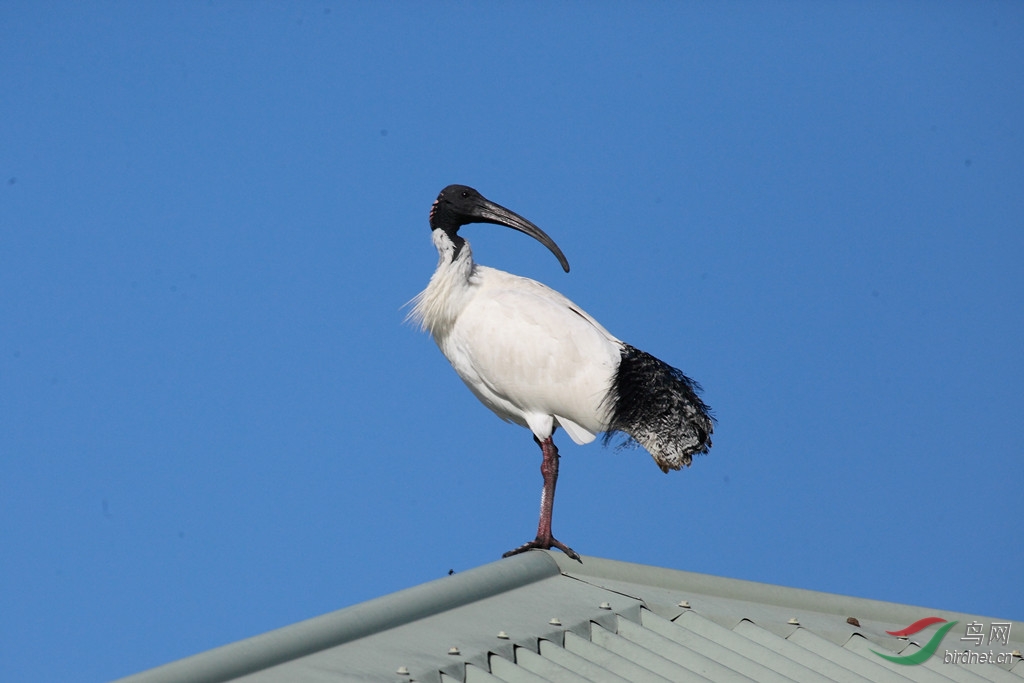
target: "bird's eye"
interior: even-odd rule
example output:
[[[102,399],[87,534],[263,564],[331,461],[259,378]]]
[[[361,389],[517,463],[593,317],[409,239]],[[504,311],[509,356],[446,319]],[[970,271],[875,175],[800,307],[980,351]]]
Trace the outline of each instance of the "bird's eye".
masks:
[[[467,191],[463,191],[461,194],[462,198],[468,198],[469,194],[469,192]]]

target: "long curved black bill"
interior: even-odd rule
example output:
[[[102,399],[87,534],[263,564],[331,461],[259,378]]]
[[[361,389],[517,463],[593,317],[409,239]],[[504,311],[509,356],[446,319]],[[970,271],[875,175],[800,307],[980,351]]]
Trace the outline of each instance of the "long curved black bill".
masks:
[[[540,242],[545,246],[555,255],[564,271],[568,273],[570,269],[567,259],[557,245],[547,234],[534,224],[516,213],[484,198],[476,207],[476,217],[478,221],[499,224],[527,234]]]

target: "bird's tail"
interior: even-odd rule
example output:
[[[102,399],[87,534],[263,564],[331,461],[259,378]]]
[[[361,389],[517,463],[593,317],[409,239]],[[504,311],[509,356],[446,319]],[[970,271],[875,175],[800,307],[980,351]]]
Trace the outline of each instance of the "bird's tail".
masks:
[[[631,437],[625,445],[633,443],[641,445],[651,454],[662,471],[677,470],[692,463],[692,455],[707,453],[710,447],[714,421],[709,408],[698,395],[701,390],[699,384],[675,368],[654,357],[627,344],[623,344],[620,363],[613,380],[612,390],[609,394],[610,427],[604,437],[605,443],[609,442],[619,431]]]

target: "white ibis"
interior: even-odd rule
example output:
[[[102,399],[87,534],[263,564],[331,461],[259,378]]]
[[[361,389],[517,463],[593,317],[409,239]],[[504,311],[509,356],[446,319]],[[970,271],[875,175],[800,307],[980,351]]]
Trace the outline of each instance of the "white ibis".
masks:
[[[558,548],[577,561],[580,555],[552,536],[551,522],[559,459],[552,435],[560,425],[576,444],[587,444],[604,432],[606,444],[619,431],[647,449],[663,472],[691,465],[693,455],[709,451],[714,420],[698,394],[700,386],[677,369],[619,340],[568,298],[538,282],[474,263],[469,243],[457,233],[468,223],[492,223],[518,230],[540,241],[556,256],[565,272],[569,271],[568,261],[553,240],[532,222],[487,199],[469,186],[451,185],[443,189],[432,206],[429,218],[433,242],[439,253],[439,263],[426,289],[415,298],[410,316],[429,332],[462,380],[483,404],[504,420],[529,428],[542,451],[543,486],[537,538],[505,554],[506,557],[533,548]]]

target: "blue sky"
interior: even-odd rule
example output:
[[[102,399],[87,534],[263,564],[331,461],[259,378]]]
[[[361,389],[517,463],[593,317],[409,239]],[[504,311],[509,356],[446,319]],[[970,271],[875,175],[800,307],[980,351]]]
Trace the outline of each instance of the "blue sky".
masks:
[[[499,558],[534,534],[540,489],[539,453],[526,430],[499,422],[466,390],[428,336],[404,322],[404,304],[424,287],[436,263],[426,217],[441,187],[461,182],[534,221],[557,241],[573,267],[567,276],[541,244],[485,224],[464,229],[479,262],[543,280],[576,301],[619,337],[674,364],[701,382],[719,420],[713,450],[685,471],[663,475],[645,453],[571,444],[565,436],[553,530],[583,555],[1024,620],[1021,455],[1024,315],[1024,7],[1019,3],[337,3],[47,3],[14,1],[0,7],[0,613],[0,668],[4,681],[108,680]]]

